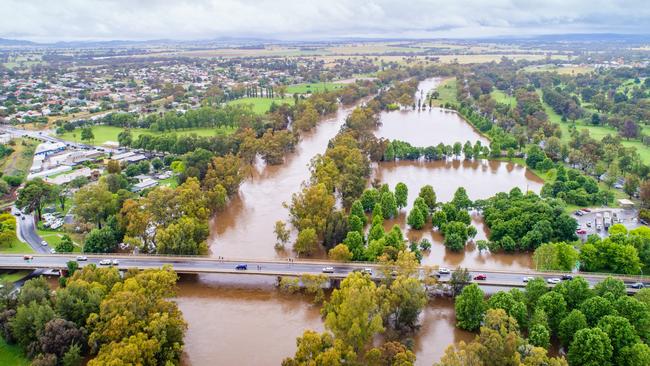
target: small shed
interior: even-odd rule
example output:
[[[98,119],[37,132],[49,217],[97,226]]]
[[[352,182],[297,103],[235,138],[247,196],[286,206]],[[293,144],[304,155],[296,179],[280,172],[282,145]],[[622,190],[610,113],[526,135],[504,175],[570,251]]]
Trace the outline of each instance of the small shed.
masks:
[[[619,205],[623,208],[633,208],[635,203],[628,199],[619,199],[618,201]]]

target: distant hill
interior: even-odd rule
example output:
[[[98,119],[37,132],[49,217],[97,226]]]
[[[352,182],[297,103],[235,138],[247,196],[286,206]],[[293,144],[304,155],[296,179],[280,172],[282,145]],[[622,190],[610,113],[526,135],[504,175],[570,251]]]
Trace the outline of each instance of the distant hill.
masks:
[[[0,38],[0,46],[28,46],[37,45],[37,43],[29,41]]]

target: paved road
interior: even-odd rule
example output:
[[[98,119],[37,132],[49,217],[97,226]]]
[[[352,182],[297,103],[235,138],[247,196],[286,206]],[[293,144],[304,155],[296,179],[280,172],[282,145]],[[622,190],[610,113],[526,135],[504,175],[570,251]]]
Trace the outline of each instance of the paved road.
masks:
[[[117,267],[124,270],[131,268],[159,268],[164,265],[172,265],[175,270],[180,273],[210,273],[279,276],[298,276],[302,274],[322,274],[325,267],[333,266],[333,272],[325,274],[332,278],[343,278],[353,271],[368,268],[372,271],[372,276],[376,278],[382,277],[381,266],[373,264],[338,263],[310,261],[296,261],[292,262],[277,260],[222,260],[215,258],[193,257],[124,256],[114,255],[110,256],[88,255],[86,261],[79,261],[81,267],[90,263],[98,265],[101,260],[108,259],[117,259],[119,263]],[[43,268],[65,268],[68,261],[77,259],[75,255],[58,254],[54,255],[36,254],[33,259],[25,260],[22,255],[7,255],[0,257],[0,268],[30,269]],[[469,270],[472,277],[481,274],[486,275],[488,279],[474,282],[486,285],[509,287],[525,287],[524,276],[542,277],[546,279],[560,277],[557,273],[548,273],[531,271],[527,272],[492,271],[481,271]],[[604,279],[604,275],[581,274],[592,286]],[[619,276],[628,284],[637,282],[639,278]],[[246,270],[237,270],[236,266],[242,264],[248,265]],[[451,275],[441,275],[441,281],[447,281]]]
[[[17,228],[17,233],[22,240],[23,241],[28,243],[36,253],[50,253],[50,246],[46,245],[44,246],[40,244],[44,241],[37,233],[35,223],[35,218],[31,215],[21,214],[20,216],[16,216]],[[12,211],[15,216],[18,210],[13,206]]]

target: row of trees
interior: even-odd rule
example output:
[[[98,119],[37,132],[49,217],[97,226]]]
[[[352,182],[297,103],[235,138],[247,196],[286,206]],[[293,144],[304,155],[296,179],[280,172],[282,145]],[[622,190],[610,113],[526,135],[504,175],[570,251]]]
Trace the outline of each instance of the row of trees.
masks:
[[[68,277],[60,281],[62,286],[53,292],[44,278],[40,277],[27,281],[16,296],[8,282],[0,291],[0,332],[3,339],[9,343],[17,343],[29,358],[34,358],[33,364],[46,366],[63,365],[68,366],[81,365],[85,359],[91,358],[87,365],[103,365],[107,363],[152,365],[178,363],[183,349],[183,339],[187,326],[177,305],[168,299],[175,295],[176,274],[171,268],[153,269],[143,271],[131,270],[121,277],[116,268],[96,268],[93,264],[77,270],[76,262],[69,262],[68,267]]]
[[[303,335],[297,339],[297,349],[294,356],[283,360],[282,366],[333,365],[331,366],[363,364],[387,366],[394,365],[408,366],[415,364],[415,353],[399,340],[412,334],[418,327],[418,318],[427,301],[424,285],[416,277],[416,262],[412,253],[400,252],[397,262],[386,262],[387,268],[396,268],[396,277],[386,276],[386,280],[377,286],[368,275],[357,272],[349,274],[341,283],[340,288],[334,290],[329,300],[325,302],[321,311],[324,321],[326,331],[320,334],[310,330],[305,331]],[[372,347],[373,341],[378,334],[384,334],[384,341],[378,347]]]
[[[449,348],[439,365],[457,365],[459,360],[480,360],[486,364],[503,365],[528,364],[527,357],[544,357],[552,339],[557,339],[567,353],[569,364],[573,366],[592,365],[645,365],[650,359],[650,348],[647,344],[650,334],[650,312],[647,289],[633,297],[627,297],[625,283],[610,277],[599,283],[592,290],[586,280],[579,277],[558,284],[552,289],[548,288],[543,278],[537,278],[528,282],[525,291],[514,289],[508,292],[499,291],[486,301],[482,290],[475,284],[465,287],[456,300],[457,325],[461,328],[473,331],[480,329],[480,334],[474,342]],[[566,360],[554,359],[541,364],[554,365],[567,365]],[[527,340],[521,336],[527,330]]]

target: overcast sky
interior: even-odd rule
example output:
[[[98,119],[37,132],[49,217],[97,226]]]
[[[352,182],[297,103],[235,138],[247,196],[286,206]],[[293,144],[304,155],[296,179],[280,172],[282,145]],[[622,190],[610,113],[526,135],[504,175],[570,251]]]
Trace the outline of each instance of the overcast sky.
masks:
[[[474,37],[570,33],[627,33],[650,34],[650,5],[647,0],[311,0],[0,0],[0,8],[3,15],[0,24],[0,37],[38,41],[81,40],[140,40],[165,38],[184,40],[226,37],[257,37],[281,39],[319,39],[343,37],[433,38],[438,37]]]

